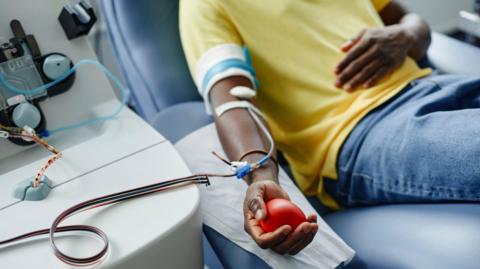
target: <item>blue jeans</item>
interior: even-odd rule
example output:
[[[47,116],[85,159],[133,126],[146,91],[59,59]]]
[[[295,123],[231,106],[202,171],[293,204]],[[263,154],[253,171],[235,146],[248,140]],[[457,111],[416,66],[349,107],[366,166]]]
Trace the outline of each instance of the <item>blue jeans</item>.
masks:
[[[412,82],[398,95],[370,113],[355,127],[343,145],[337,161],[338,180],[325,180],[326,190],[345,206],[354,206],[376,204],[460,201],[480,201],[480,78],[453,75],[427,77]]]

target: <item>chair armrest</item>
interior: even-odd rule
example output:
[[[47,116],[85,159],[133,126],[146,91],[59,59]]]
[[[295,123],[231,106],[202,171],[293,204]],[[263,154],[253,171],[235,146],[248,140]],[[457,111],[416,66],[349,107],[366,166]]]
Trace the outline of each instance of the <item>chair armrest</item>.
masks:
[[[439,33],[432,33],[432,43],[428,52],[428,57],[432,65],[442,73],[449,73],[475,75],[480,76],[480,48],[471,45]]]

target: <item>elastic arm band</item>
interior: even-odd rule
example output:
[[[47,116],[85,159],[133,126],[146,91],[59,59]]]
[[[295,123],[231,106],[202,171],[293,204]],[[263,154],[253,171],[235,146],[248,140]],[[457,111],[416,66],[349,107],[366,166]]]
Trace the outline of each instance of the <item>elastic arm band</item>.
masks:
[[[205,102],[207,112],[211,115],[209,100],[209,93],[213,86],[220,81],[226,78],[236,76],[241,76],[250,80],[254,88],[257,89],[259,84],[256,78],[256,74],[251,64],[250,56],[247,49],[235,44],[223,44],[212,48],[203,54],[197,64],[196,68],[195,81],[198,89]]]
[[[252,83],[256,89],[255,72],[252,67],[248,66],[244,61],[236,59],[229,59],[218,63],[210,69],[208,71],[205,75],[203,80],[202,87],[204,91],[208,91],[210,87],[207,87],[211,84],[215,84],[219,80],[212,82],[212,78],[216,75],[227,71],[230,69],[236,69],[240,70],[245,71]]]

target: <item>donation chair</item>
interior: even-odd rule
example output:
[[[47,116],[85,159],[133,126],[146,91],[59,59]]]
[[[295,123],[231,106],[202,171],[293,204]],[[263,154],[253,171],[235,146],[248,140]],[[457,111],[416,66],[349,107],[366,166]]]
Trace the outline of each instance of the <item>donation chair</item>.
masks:
[[[212,122],[212,117],[205,115],[204,106],[188,71],[181,45],[178,30],[178,0],[101,0],[102,15],[108,29],[108,33],[117,62],[129,89],[136,112],[173,143],[199,128]],[[344,267],[359,269],[393,268],[397,269],[452,268],[480,268],[480,204],[452,203],[450,204],[421,204],[387,205],[349,209],[321,215],[331,226],[357,253],[353,261]],[[428,53],[429,60],[438,72],[470,74],[480,76],[480,49],[434,32],[432,45]],[[216,266],[228,268],[271,268],[256,256],[242,249],[206,225],[203,232],[221,264]],[[209,265],[209,257],[206,256],[207,264],[213,269],[215,265]]]

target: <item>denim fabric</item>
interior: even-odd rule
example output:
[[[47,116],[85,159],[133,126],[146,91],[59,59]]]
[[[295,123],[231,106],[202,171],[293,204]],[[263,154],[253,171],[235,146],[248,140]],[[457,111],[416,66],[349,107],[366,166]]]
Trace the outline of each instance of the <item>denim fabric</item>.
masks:
[[[343,145],[337,161],[338,180],[325,180],[326,190],[345,206],[354,206],[376,204],[460,201],[480,201],[480,78],[453,75],[427,77],[412,82],[398,95],[370,113],[355,127]]]

